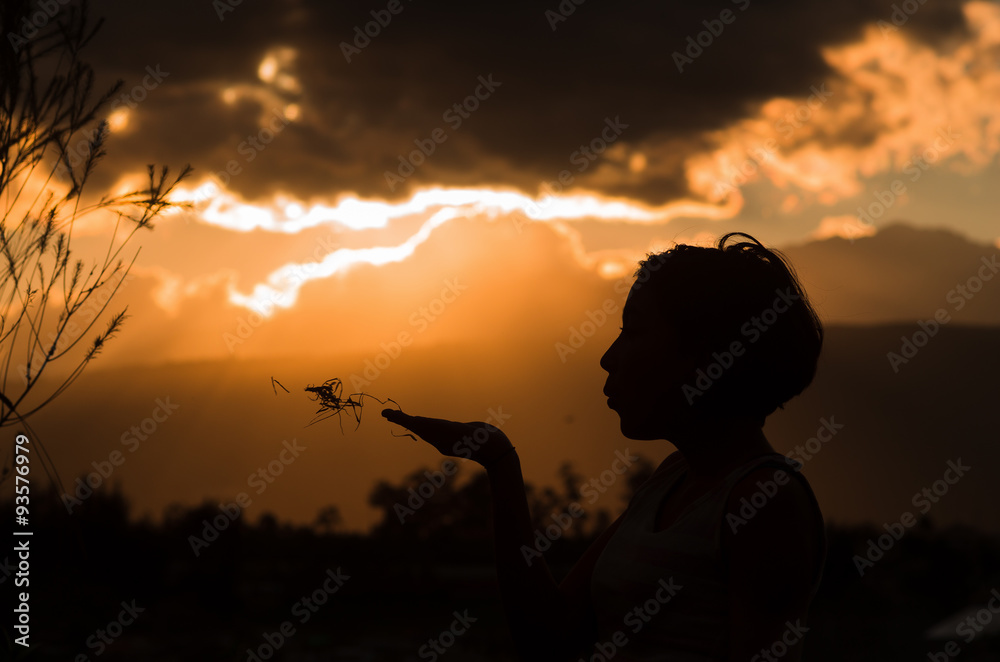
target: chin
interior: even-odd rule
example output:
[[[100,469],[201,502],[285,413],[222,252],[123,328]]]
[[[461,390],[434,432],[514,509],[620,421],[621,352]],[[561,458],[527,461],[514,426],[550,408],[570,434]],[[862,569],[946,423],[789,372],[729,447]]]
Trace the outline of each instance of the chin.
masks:
[[[637,421],[626,416],[620,416],[620,428],[623,435],[627,438],[635,440],[655,440],[665,438],[663,432],[656,426],[647,421]]]
[[[678,432],[687,428],[693,423],[690,410],[682,408],[678,411],[671,411],[666,407],[660,407],[655,416],[647,415],[634,415],[627,412],[619,412],[621,433],[627,438],[637,440],[668,440]]]

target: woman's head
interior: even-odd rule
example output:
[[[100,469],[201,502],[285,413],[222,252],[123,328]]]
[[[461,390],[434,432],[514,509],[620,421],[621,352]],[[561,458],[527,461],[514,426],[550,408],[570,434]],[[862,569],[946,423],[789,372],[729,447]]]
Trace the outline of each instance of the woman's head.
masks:
[[[641,261],[623,311],[623,331],[601,359],[601,365],[609,374],[605,389],[611,407],[620,414],[623,433],[634,439],[668,438],[673,431],[739,419],[763,424],[764,418],[807,387],[814,377],[824,331],[792,269],[780,253],[768,249],[745,233],[729,233],[713,248],[679,245]]]

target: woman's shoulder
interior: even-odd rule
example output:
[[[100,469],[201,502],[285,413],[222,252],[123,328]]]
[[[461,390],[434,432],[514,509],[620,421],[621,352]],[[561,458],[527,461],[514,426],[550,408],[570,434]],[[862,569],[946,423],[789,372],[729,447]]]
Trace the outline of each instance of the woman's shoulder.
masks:
[[[806,477],[802,473],[802,463],[778,453],[771,453],[754,458],[731,473],[728,482],[730,486],[727,497],[727,512],[736,514],[742,513],[738,518],[748,521],[771,504],[774,510],[783,510],[785,515],[796,515],[798,521],[818,519],[822,526],[822,517],[817,500]]]
[[[669,454],[657,467],[652,473],[651,478],[660,476],[670,472],[674,469],[683,464],[683,455],[680,450],[676,450]]]
[[[723,547],[731,547],[738,538],[746,552],[745,544],[759,541],[761,546],[768,548],[767,554],[785,557],[778,550],[788,551],[792,556],[783,559],[789,576],[804,575],[808,584],[817,582],[825,560],[825,523],[817,500],[806,478],[801,472],[802,464],[776,453],[771,456],[763,456],[748,464],[745,471],[738,474],[727,496],[723,528]]]

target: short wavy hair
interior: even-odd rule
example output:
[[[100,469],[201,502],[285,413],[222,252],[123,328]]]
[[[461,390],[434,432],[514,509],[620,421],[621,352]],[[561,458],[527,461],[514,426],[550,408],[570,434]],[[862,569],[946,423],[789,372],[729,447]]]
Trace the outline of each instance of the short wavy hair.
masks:
[[[672,322],[683,351],[690,352],[710,380],[709,388],[688,391],[690,405],[700,413],[715,416],[747,415],[761,421],[805,389],[814,379],[824,336],[823,327],[788,259],[778,251],[769,249],[747,233],[735,232],[722,236],[715,247],[701,247],[681,244],[660,253],[648,254],[636,270],[637,284],[652,291],[654,303]],[[744,354],[732,357],[730,367],[711,366],[730,349],[733,342],[739,341]],[[696,387],[697,368],[686,383]],[[745,240],[730,243],[734,237]]]

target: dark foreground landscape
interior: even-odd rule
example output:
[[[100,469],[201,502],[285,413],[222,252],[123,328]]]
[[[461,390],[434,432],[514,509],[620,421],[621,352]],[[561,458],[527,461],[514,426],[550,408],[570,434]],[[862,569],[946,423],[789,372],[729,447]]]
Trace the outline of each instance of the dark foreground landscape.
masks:
[[[59,660],[352,660],[363,661],[454,660],[515,660],[499,602],[492,560],[489,487],[482,472],[470,476],[458,489],[451,480],[400,524],[396,504],[405,504],[424,477],[422,468],[401,485],[378,483],[369,496],[371,504],[385,511],[383,522],[366,536],[340,533],[337,508],[324,509],[312,527],[285,525],[268,513],[251,525],[235,510],[231,521],[216,503],[168,509],[161,524],[131,521],[125,496],[113,488],[104,488],[75,506],[72,517],[54,493],[33,497],[30,583],[31,651],[11,644],[11,619],[4,618],[4,659]],[[824,583],[811,613],[805,658],[811,662],[925,660],[995,661],[1000,658],[1000,543],[965,527],[937,528],[925,518],[895,539],[880,540],[888,550],[880,558],[871,546],[885,529],[828,525],[829,551]],[[573,522],[544,555],[559,578],[614,515],[602,510]],[[580,497],[578,476],[565,464],[563,490],[528,488],[533,513],[562,513]],[[12,587],[17,569],[8,555],[0,573],[0,583]],[[652,467],[646,462],[630,477],[630,491],[646,478]],[[875,559],[860,576],[857,557]],[[9,500],[3,506],[3,522],[14,519]],[[536,520],[540,530],[554,522],[550,515]]]

